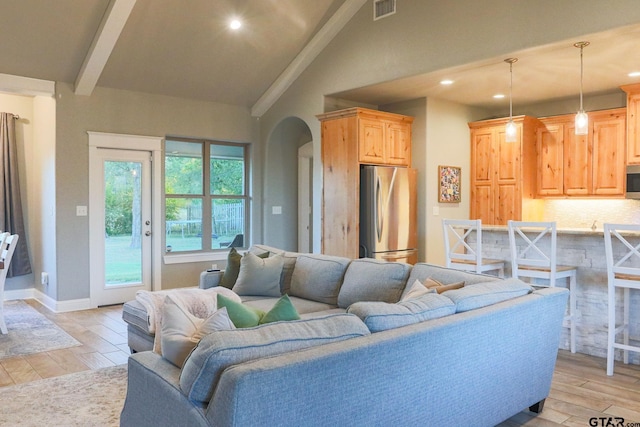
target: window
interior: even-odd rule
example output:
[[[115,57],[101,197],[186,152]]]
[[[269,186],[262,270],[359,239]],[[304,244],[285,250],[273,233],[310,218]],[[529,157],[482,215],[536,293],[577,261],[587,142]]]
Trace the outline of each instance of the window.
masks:
[[[243,247],[247,238],[248,220],[247,145],[243,144],[209,141],[168,138],[165,142],[164,186],[165,190],[165,224],[166,252],[187,252],[225,249],[230,246]]]

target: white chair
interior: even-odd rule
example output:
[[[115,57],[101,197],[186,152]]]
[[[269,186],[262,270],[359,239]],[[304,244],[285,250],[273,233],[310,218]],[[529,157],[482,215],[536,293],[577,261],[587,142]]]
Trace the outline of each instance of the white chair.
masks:
[[[446,262],[446,267],[450,268],[478,273],[483,273],[497,270],[500,278],[504,277],[504,260],[482,258],[482,231],[481,220],[461,220],[445,219],[442,221],[443,227]],[[475,231],[475,241],[472,237]]]
[[[4,313],[3,309],[4,301],[4,288],[8,269],[16,247],[19,237],[17,234],[11,235],[8,233],[1,233],[0,237],[2,241],[0,245],[0,330],[3,335],[8,333],[4,318]]]
[[[640,225],[610,224],[604,224],[605,253],[607,266],[608,288],[608,333],[607,356],[607,375],[612,377],[614,370],[615,349],[623,349],[623,362],[628,365],[628,351],[640,352],[640,346],[629,346],[629,339],[630,289],[640,290],[640,240],[637,239],[640,232]],[[616,288],[622,288],[622,303],[623,309],[622,324],[616,327]],[[619,332],[623,332],[622,343],[616,341],[616,337]]]
[[[548,285],[543,286],[555,287],[558,279],[564,280],[570,292],[569,301],[569,313],[565,318],[570,329],[570,349],[573,354],[576,350],[576,327],[577,305],[576,300],[577,286],[576,282],[577,268],[573,266],[561,266],[556,264],[556,255],[557,233],[555,222],[530,222],[509,220],[508,225],[512,271],[512,277],[517,278],[542,279],[548,281]],[[542,286],[538,282],[534,282],[535,286]]]

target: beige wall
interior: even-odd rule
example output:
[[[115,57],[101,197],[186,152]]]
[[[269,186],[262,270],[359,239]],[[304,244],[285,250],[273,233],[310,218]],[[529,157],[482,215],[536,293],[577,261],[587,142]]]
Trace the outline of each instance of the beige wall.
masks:
[[[89,191],[88,172],[88,131],[155,136],[163,137],[167,135],[206,138],[252,143],[256,140],[257,120],[251,117],[248,108],[207,102],[103,88],[97,87],[91,96],[78,96],[74,94],[71,85],[58,83],[56,89],[57,111],[56,189],[58,292],[55,299],[60,301],[89,298],[89,230],[88,217],[75,216],[75,206],[80,205],[88,206]],[[200,271],[211,266],[211,262],[162,265],[162,288],[197,285]],[[261,175],[262,153],[259,144],[252,144],[252,161],[254,178]],[[261,186],[254,183],[252,202],[254,206],[261,206]],[[261,230],[261,220],[258,214],[253,217],[254,234]]]

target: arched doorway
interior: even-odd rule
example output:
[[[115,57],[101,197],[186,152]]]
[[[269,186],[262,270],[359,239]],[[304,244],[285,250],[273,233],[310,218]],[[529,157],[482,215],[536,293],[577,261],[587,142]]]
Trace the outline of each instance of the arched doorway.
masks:
[[[288,117],[276,125],[268,140],[265,154],[263,224],[265,244],[291,251],[311,252],[312,238],[312,222],[310,205],[312,198],[312,155],[312,145],[305,145],[313,141],[310,129],[302,119],[295,117]],[[306,236],[300,235],[307,232]]]

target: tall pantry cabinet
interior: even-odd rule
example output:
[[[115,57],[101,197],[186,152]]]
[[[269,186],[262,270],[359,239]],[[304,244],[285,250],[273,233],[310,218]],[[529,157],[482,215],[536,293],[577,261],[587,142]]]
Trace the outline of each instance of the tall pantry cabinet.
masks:
[[[471,194],[470,219],[481,219],[484,225],[506,225],[509,220],[535,220],[538,211],[527,206],[529,201],[533,207],[536,180],[535,161],[535,131],[538,120],[528,116],[512,117],[517,127],[517,142],[509,143],[505,141],[505,127],[509,118],[488,120],[469,123],[471,134],[471,174],[470,178]]]
[[[411,127],[413,117],[362,108],[350,108],[323,114],[317,116],[321,122],[323,179],[322,214],[322,253],[351,258],[359,258],[360,172],[360,164],[400,166],[409,167],[411,163]]]

